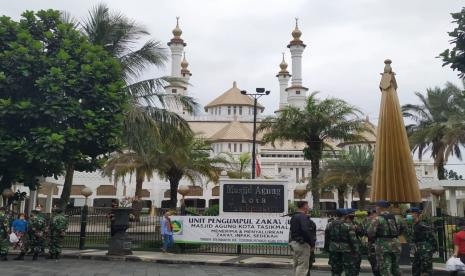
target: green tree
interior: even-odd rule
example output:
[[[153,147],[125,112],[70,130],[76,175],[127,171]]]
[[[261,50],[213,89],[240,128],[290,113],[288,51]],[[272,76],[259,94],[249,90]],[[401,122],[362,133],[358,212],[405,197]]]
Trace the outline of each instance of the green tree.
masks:
[[[454,47],[451,49],[447,49],[438,56],[443,60],[443,67],[448,65],[455,71],[456,69],[459,73],[460,78],[465,78],[465,6],[460,12],[451,14],[453,20],[452,22],[457,24],[453,31],[448,33],[451,38],[450,42]]]
[[[160,78],[141,79],[143,72],[153,66],[159,68],[164,66],[167,59],[166,49],[161,47],[161,43],[150,39],[144,42],[142,46],[139,46],[141,41],[150,34],[145,28],[120,13],[110,11],[107,5],[99,4],[89,12],[88,17],[80,24],[82,33],[86,35],[92,44],[101,46],[111,54],[119,63],[121,67],[121,77],[124,82],[124,90],[129,99],[128,108],[124,114],[123,131],[120,138],[126,149],[125,153],[129,152],[138,154],[142,158],[149,158],[153,153],[151,148],[144,149],[145,145],[144,140],[150,135],[160,140],[164,131],[168,131],[175,127],[182,133],[190,133],[189,125],[181,116],[166,109],[168,103],[181,105],[188,112],[192,112],[198,107],[193,99],[185,96],[166,94],[162,92],[165,85],[169,82],[175,81],[180,82],[181,80],[164,77]],[[135,171],[137,180],[136,196],[141,197],[143,176],[141,169]],[[72,174],[70,171],[65,179],[65,186],[72,186]],[[67,190],[67,194],[62,193],[62,198],[70,197]],[[71,22],[75,22],[67,16],[63,14]]]
[[[20,21],[16,22],[6,17],[0,17],[0,115],[0,142],[3,151],[0,160],[4,166],[2,172],[2,179],[8,179],[8,186],[13,181],[22,181],[36,184],[35,177],[57,175],[65,168],[67,180],[75,169],[91,171],[95,170],[108,153],[118,148],[118,142],[122,127],[123,113],[127,105],[127,98],[122,88],[120,64],[101,47],[92,45],[72,24],[62,22],[58,11],[49,10],[44,11],[23,13]],[[71,185],[65,185],[63,190],[69,192]],[[69,200],[69,196],[61,199],[64,204]]]
[[[231,153],[223,153],[221,154],[226,155],[226,161],[227,159],[230,165],[230,169],[228,172],[228,176],[231,178],[236,178],[240,179],[245,178],[247,179],[251,177],[251,173],[247,170],[248,166],[250,166],[252,157],[250,153],[247,152],[243,153],[239,154],[241,155],[235,155]]]
[[[194,185],[202,182],[203,179],[217,183],[219,179],[219,175],[223,168],[229,165],[228,160],[220,156],[210,156],[211,148],[211,144],[203,139],[196,138],[192,135],[185,135],[181,140],[174,142],[170,138],[160,145],[159,164],[157,171],[160,176],[168,180],[170,184],[170,208],[176,208],[177,200],[177,193],[180,181],[183,177],[187,179]]]
[[[328,142],[331,140],[351,140],[355,141],[363,138],[359,135],[363,131],[370,131],[366,126],[363,120],[358,117],[360,111],[355,107],[340,99],[334,98],[329,98],[321,100],[316,97],[317,93],[314,93],[307,98],[306,106],[302,109],[292,107],[287,107],[276,117],[270,117],[265,119],[260,123],[259,130],[264,132],[263,141],[273,143],[278,140],[289,140],[297,142],[304,142],[306,146],[303,151],[305,159],[311,161],[311,177],[310,184],[315,210],[319,211],[320,193],[319,177],[320,165],[324,148],[332,149]]]
[[[438,169],[437,175],[438,179],[445,179],[445,165],[450,156],[455,156],[461,160],[462,156],[460,146],[464,143],[465,125],[463,120],[464,116],[463,92],[455,85],[451,83],[446,83],[445,88],[436,87],[427,89],[426,96],[418,92],[416,94],[420,101],[420,105],[410,104],[404,105],[402,108],[404,117],[411,119],[413,123],[406,126],[412,150],[414,152],[416,151],[420,160],[425,153],[431,152],[431,157],[435,160],[435,165]]]
[[[365,209],[366,205],[366,193],[371,180],[371,172],[372,174],[374,156],[372,150],[367,147],[361,146],[352,146],[348,151],[343,153],[335,159],[327,160],[327,163],[323,179],[323,183],[334,187],[343,193],[347,190],[347,187],[353,187],[357,192],[359,196],[359,209]],[[343,199],[339,198],[339,203],[343,203]]]

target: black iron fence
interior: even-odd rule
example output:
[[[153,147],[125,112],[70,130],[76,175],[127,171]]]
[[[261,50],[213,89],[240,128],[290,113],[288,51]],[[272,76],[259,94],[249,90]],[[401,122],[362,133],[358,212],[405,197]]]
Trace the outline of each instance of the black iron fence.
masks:
[[[87,212],[87,216],[82,216],[85,211],[83,208],[76,208],[68,209],[66,213],[69,219],[69,226],[65,240],[64,247],[73,249],[108,248],[108,243],[110,239],[110,220],[108,216],[112,209],[103,207],[99,208],[88,207]],[[176,244],[174,249],[178,252],[195,253],[203,253],[236,254],[237,253],[259,255],[276,255],[287,256],[293,254],[287,245],[235,244],[219,244],[215,243],[209,244],[190,244]],[[162,245],[162,240],[160,230],[160,224],[163,213],[168,209],[157,209],[154,217],[147,214],[142,214],[135,220],[130,222],[129,228],[127,232],[132,241],[132,250],[159,250]],[[443,216],[445,217],[434,217],[433,221],[439,247],[438,257],[442,260],[446,260],[454,253],[453,236],[458,230],[458,224],[463,218]],[[199,215],[203,214],[203,209],[194,211]],[[86,225],[83,232],[83,222]]]

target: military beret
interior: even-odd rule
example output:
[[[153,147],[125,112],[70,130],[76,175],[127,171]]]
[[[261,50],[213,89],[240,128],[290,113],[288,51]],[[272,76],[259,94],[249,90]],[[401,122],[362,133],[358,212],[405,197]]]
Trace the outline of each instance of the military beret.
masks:
[[[408,210],[410,213],[416,213],[420,214],[421,212],[421,210],[420,209],[416,207],[413,207]]]
[[[343,208],[340,208],[336,209],[336,214],[340,216],[343,216],[347,214],[347,210]]]
[[[380,200],[376,202],[376,206],[383,208],[388,208],[390,207],[390,203],[388,201],[382,200]]]

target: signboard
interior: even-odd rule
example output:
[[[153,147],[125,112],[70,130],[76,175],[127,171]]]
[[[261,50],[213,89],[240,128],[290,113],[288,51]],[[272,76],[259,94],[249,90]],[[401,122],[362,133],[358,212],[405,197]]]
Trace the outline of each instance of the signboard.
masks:
[[[217,243],[240,244],[288,244],[289,234],[289,217],[283,218],[267,218],[255,216],[253,217],[234,217],[190,216],[174,216],[171,218],[173,226],[174,241],[178,243]],[[314,218],[313,220],[317,226],[317,240],[316,247],[322,248],[324,244],[324,232],[327,222],[327,218]]]
[[[288,196],[287,182],[282,180],[265,180],[259,179],[257,180],[229,179],[220,181],[220,214],[224,215],[229,214],[243,214],[258,213],[279,214],[283,214],[287,213],[287,194]]]

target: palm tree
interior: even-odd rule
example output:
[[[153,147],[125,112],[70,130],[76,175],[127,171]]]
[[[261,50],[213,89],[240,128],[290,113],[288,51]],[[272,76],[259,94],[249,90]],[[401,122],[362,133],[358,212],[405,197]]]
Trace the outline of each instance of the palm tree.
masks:
[[[315,211],[319,211],[320,193],[320,187],[318,181],[318,177],[320,169],[320,162],[322,158],[323,150],[332,147],[327,143],[331,140],[352,140],[354,141],[362,139],[360,133],[364,131],[370,131],[363,120],[358,117],[361,112],[355,107],[340,99],[334,98],[329,98],[321,100],[316,97],[317,93],[314,93],[307,98],[306,106],[302,109],[294,107],[287,107],[276,117],[270,117],[265,119],[260,123],[259,130],[265,132],[263,138],[264,142],[274,142],[278,140],[290,140],[296,142],[304,142],[306,146],[303,151],[305,160],[311,160],[311,178],[310,183],[314,206]]]
[[[141,47],[137,47],[139,41],[150,34],[145,28],[120,13],[112,13],[106,4],[99,4],[89,12],[89,17],[79,24],[65,12],[62,16],[63,21],[80,27],[82,31],[93,44],[102,46],[118,60],[121,66],[121,77],[125,84],[125,90],[129,99],[128,111],[125,115],[122,142],[131,151],[137,148],[136,152],[140,152],[141,148],[137,143],[141,142],[141,137],[135,137],[135,133],[148,133],[143,129],[151,129],[150,134],[159,139],[161,135],[163,125],[169,125],[179,129],[184,133],[191,133],[188,123],[176,113],[171,112],[166,109],[167,101],[181,105],[188,113],[197,110],[197,104],[192,98],[179,95],[164,94],[162,89],[168,82],[175,81],[182,84],[182,80],[165,77],[140,80],[142,73],[147,69],[154,66],[159,68],[164,66],[168,58],[165,50],[158,41],[148,40]],[[66,166],[65,180],[61,198],[61,206],[65,207],[69,200],[73,178],[74,170],[73,166]]]
[[[177,200],[177,193],[180,181],[184,176],[194,185],[202,181],[202,178],[215,183],[218,182],[220,173],[229,163],[226,159],[220,156],[210,157],[211,147],[210,143],[200,138],[196,138],[192,135],[185,135],[183,141],[174,142],[168,139],[160,147],[159,164],[156,169],[160,176],[168,180],[170,184],[170,208],[176,208]]]
[[[246,178],[250,178],[250,173],[251,172],[247,171],[247,167],[250,166],[252,158],[250,153],[246,152],[242,153],[239,155],[235,155],[231,153],[225,152],[226,153],[222,153],[222,155],[226,155],[226,159],[230,164],[232,169],[228,172],[228,176],[231,178],[240,178],[238,179]]]
[[[437,175],[438,179],[445,179],[445,166],[449,157],[454,156],[461,160],[462,156],[460,147],[465,143],[465,124],[463,120],[465,113],[465,107],[463,95],[463,91],[453,84],[448,82],[443,89],[438,87],[426,89],[426,96],[418,92],[415,93],[421,102],[419,105],[407,104],[402,107],[404,117],[411,119],[414,123],[406,126],[412,150],[414,152],[416,151],[420,160],[424,154],[430,151],[433,159],[438,170]]]
[[[371,180],[371,173],[372,173],[374,154],[370,148],[358,145],[360,146],[352,146],[347,153],[345,152],[335,159],[327,160],[327,164],[325,168],[325,172],[323,178],[323,183],[341,190],[341,192],[345,192],[348,187],[353,187],[358,193],[360,199],[359,204],[359,209],[365,209],[366,203],[366,193]]]

